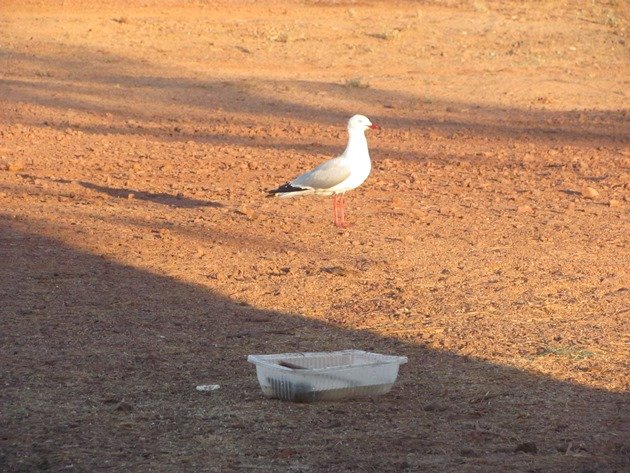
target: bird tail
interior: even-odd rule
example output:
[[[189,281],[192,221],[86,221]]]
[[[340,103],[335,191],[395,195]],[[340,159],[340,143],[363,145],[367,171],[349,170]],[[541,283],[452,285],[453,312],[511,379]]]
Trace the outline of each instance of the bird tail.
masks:
[[[290,197],[299,195],[306,192],[311,189],[299,187],[294,186],[289,183],[286,183],[276,189],[268,190],[267,193],[267,197]]]

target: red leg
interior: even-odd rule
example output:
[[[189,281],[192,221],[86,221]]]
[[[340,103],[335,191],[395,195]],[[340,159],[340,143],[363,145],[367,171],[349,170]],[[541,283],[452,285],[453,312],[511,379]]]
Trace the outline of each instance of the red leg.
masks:
[[[339,196],[340,217],[340,225],[338,226],[344,227],[344,228],[348,226],[345,220],[345,201],[343,195]]]
[[[338,227],[344,228],[348,226],[345,220],[345,204],[343,195],[333,195],[333,210],[334,224]]]

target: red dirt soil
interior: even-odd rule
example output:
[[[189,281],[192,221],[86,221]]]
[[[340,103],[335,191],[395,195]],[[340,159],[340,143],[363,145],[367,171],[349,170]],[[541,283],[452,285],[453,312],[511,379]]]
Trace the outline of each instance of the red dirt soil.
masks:
[[[628,396],[630,150],[628,12],[622,1],[377,1],[221,2],[114,1],[98,8],[79,0],[45,2],[4,0],[0,9],[0,354],[1,358],[0,471],[419,471],[620,472],[629,467]],[[335,350],[349,348],[409,356],[391,393],[382,397],[333,403],[295,404],[263,398],[247,354]],[[346,195],[348,230],[333,227],[330,198],[266,199],[265,192],[344,150],[347,118],[356,113],[365,114],[384,129],[367,132],[374,168],[365,185]],[[204,394],[194,390],[199,384],[219,384],[221,389]]]

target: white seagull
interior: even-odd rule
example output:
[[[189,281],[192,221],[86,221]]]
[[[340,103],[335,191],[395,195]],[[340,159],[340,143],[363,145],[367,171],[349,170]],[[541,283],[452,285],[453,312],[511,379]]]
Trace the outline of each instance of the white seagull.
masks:
[[[349,119],[347,127],[349,136],[347,146],[344,152],[339,156],[323,163],[312,170],[275,189],[268,191],[269,195],[283,198],[304,195],[314,195],[333,196],[333,202],[334,224],[339,227],[347,227],[345,220],[345,206],[343,194],[348,191],[357,188],[367,179],[371,170],[371,164],[365,132],[368,128],[375,129],[380,129],[379,125],[371,123],[369,119],[362,115],[355,115]]]

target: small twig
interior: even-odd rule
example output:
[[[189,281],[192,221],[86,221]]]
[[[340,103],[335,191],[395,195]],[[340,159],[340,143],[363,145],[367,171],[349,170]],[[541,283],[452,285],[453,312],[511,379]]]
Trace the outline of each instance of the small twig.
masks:
[[[601,25],[601,23],[594,20],[588,19],[589,18],[579,17],[579,20],[586,22],[592,23],[594,24]]]

